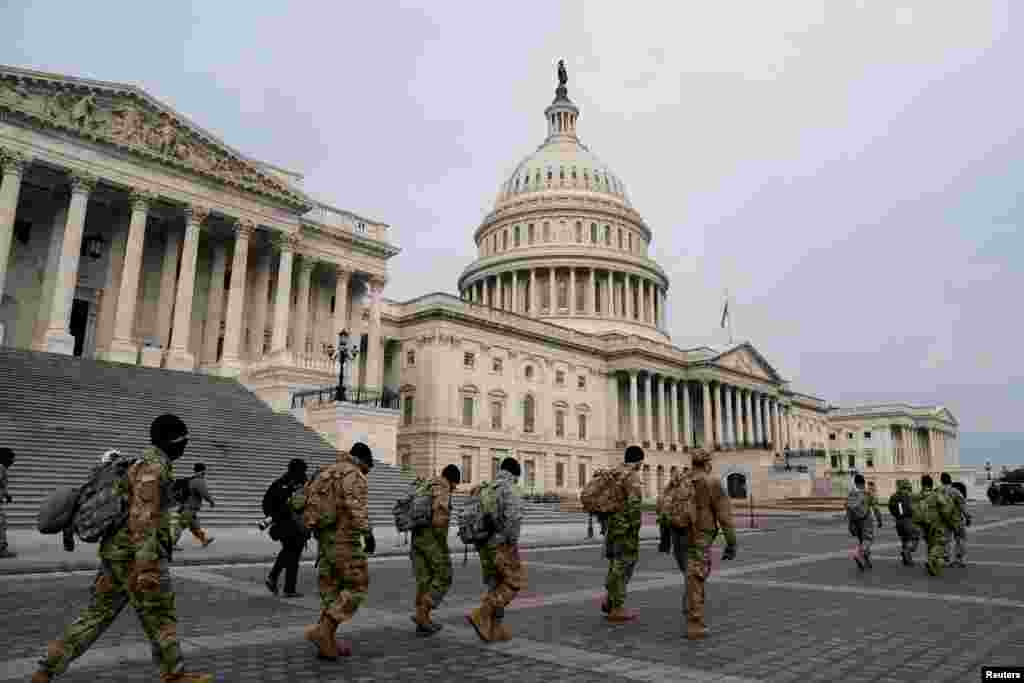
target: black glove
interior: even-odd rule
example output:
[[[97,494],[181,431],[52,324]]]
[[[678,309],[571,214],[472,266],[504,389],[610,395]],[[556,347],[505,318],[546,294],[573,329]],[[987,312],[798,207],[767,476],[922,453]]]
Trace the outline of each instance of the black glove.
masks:
[[[64,549],[68,552],[73,552],[75,548],[75,542],[73,533],[72,528],[68,527],[63,530],[63,545]]]
[[[13,499],[10,494],[7,494],[6,497],[6,502],[9,504],[13,502]]]
[[[660,527],[660,541],[658,547],[658,552],[663,553],[669,553],[671,548],[671,533],[668,525],[662,524]]]
[[[727,546],[723,552],[721,558],[723,561],[735,559],[737,550],[736,546]]]
[[[371,555],[375,553],[376,546],[376,542],[372,530],[367,533],[365,537],[365,550],[367,554]]]

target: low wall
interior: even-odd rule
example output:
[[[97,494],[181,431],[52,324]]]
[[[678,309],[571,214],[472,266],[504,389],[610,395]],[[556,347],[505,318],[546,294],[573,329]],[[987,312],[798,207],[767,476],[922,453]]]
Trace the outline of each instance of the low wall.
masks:
[[[375,459],[388,464],[397,465],[397,435],[399,420],[399,411],[346,403],[329,403],[290,410],[293,416],[320,434],[337,449],[346,451],[356,442],[366,443],[371,449]]]

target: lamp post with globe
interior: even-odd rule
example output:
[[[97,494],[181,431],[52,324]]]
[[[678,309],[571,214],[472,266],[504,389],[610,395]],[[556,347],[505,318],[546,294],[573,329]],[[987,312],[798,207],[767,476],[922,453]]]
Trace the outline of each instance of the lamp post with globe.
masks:
[[[338,344],[337,348],[331,345],[325,345],[324,352],[330,360],[337,360],[339,363],[339,373],[338,384],[335,394],[335,400],[341,402],[345,400],[344,373],[345,364],[349,360],[355,359],[359,353],[359,349],[357,345],[349,346],[349,334],[347,330],[342,330],[338,336]]]

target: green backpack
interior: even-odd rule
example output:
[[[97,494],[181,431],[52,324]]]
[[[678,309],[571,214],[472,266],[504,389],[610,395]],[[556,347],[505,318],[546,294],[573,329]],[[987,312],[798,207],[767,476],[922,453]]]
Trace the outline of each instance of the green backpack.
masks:
[[[498,526],[496,488],[493,482],[483,482],[471,491],[460,512],[458,526],[458,536],[466,546],[485,544],[492,534],[496,531]]]

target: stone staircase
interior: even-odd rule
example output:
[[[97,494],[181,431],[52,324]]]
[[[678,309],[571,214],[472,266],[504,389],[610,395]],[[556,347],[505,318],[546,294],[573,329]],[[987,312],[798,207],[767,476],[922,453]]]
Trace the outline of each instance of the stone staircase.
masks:
[[[807,512],[840,512],[845,511],[846,497],[824,496],[804,497],[799,498],[789,497],[771,501],[757,502],[759,508]]]
[[[195,462],[207,464],[207,478],[216,508],[204,507],[201,517],[204,526],[250,526],[262,519],[261,502],[267,486],[285,471],[289,459],[300,456],[309,464],[311,473],[336,461],[336,451],[327,441],[286,413],[277,413],[236,381],[200,374],[141,367],[0,347],[0,443],[16,451],[17,460],[8,477],[14,502],[6,508],[11,527],[34,527],[40,502],[56,487],[81,484],[104,451],[114,447],[126,453],[137,453],[149,445],[148,428],[153,418],[166,411],[181,416],[189,426],[190,440],[186,455],[174,464],[176,477],[191,474]],[[378,461],[369,476],[369,512],[373,525],[392,525],[391,507],[412,477],[395,467]],[[557,504],[525,504],[528,523],[575,522],[577,517],[558,513]],[[456,496],[455,506],[461,507],[461,497]]]

